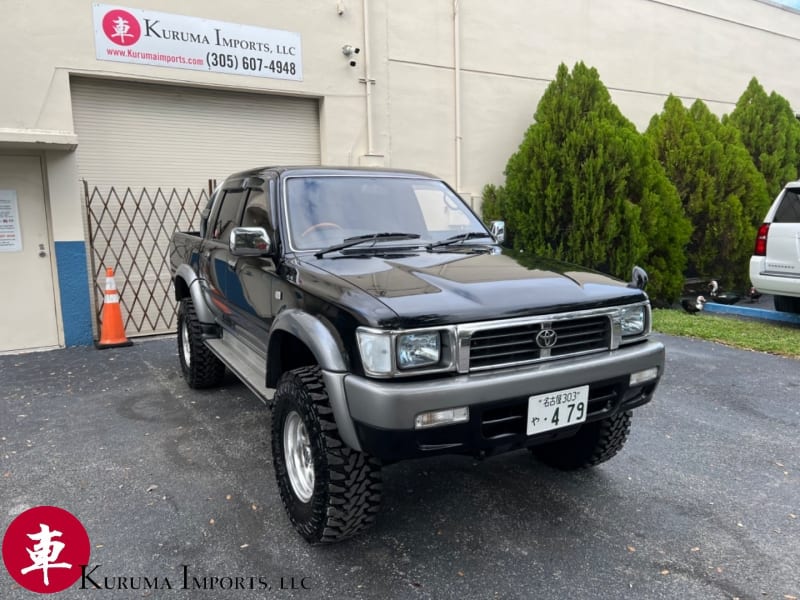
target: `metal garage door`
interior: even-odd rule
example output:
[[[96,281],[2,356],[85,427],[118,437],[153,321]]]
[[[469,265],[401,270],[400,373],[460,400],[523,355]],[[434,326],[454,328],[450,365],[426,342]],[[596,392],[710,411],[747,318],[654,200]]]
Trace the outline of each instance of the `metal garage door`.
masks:
[[[74,123],[78,139],[78,162],[86,196],[96,306],[101,306],[105,267],[116,267],[128,335],[142,335],[174,330],[174,305],[169,288],[167,245],[174,230],[197,229],[199,209],[205,204],[209,179],[221,180],[230,173],[253,167],[274,164],[320,164],[319,109],[318,100],[183,87],[77,78],[71,81]]]

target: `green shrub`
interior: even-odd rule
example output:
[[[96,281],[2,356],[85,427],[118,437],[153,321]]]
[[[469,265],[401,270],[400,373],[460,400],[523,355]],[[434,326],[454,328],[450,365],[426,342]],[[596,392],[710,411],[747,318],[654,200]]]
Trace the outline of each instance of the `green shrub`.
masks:
[[[653,117],[646,133],[652,144],[658,159],[678,191],[685,214],[691,219],[693,229],[688,249],[688,275],[719,279],[723,287],[743,288],[747,283],[748,258],[752,249],[755,229],[769,206],[764,179],[756,169],[735,128],[729,124],[721,123],[699,99],[687,110],[679,98],[671,95],[667,100],[662,113]]]
[[[482,190],[482,197],[481,212],[484,222],[488,224],[494,220],[502,220],[504,217],[505,209],[503,205],[503,188],[488,183]]]
[[[776,197],[786,182],[797,180],[800,163],[800,125],[788,101],[782,96],[773,91],[768,95],[757,79],[753,78],[737,103],[736,107],[730,115],[723,118],[723,123],[728,122],[737,128],[746,147],[755,165],[766,181],[767,193],[770,198]]]
[[[677,194],[646,140],[614,105],[596,70],[578,62],[570,73],[565,65],[560,65],[555,79],[544,93],[518,151],[510,157],[506,169],[506,184],[490,200],[488,211],[501,209],[516,248],[598,269],[627,279],[634,264],[641,264],[650,274],[649,294],[656,299],[670,301],[679,295],[683,283],[684,251],[690,231]]]

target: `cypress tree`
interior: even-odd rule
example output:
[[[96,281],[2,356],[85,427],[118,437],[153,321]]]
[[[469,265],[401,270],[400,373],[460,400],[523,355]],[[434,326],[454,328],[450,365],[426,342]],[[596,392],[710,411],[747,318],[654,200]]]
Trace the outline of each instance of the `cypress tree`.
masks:
[[[614,105],[596,70],[581,63],[576,64],[571,73],[564,64],[559,66],[556,77],[544,93],[518,151],[509,159],[506,169],[506,185],[498,191],[508,230],[512,232],[515,248],[591,267],[627,279],[633,264],[641,264],[650,274],[649,294],[655,299],[673,300],[681,290],[685,263],[684,250],[689,234],[689,224],[682,211],[679,198],[647,141]]]
[[[773,91],[769,95],[754,76],[738,101],[735,108],[729,116],[723,118],[723,122],[729,122],[739,130],[743,142],[757,168],[766,180],[767,192],[770,198],[774,198],[787,182],[797,180],[800,166],[800,123],[796,118],[787,99]]]
[[[484,222],[489,223],[494,220],[502,220],[505,213],[503,201],[503,188],[492,184],[488,184],[483,187],[482,193],[481,212]]]
[[[686,109],[680,99],[671,95],[665,103],[663,112],[653,117],[646,133],[661,164],[678,191],[684,211],[691,220],[693,229],[688,249],[688,275],[718,279],[724,288],[743,288],[747,282],[748,258],[751,252],[754,232],[769,204],[764,179],[756,169],[735,128],[719,120],[701,100],[695,101],[690,109]]]

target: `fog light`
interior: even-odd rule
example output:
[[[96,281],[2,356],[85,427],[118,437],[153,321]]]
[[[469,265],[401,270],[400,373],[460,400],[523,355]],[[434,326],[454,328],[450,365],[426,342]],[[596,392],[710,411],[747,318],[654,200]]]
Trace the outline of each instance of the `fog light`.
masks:
[[[461,407],[457,408],[422,413],[416,416],[415,421],[415,429],[420,429],[465,422],[469,421],[469,411],[468,407]]]
[[[630,386],[639,385],[654,379],[658,378],[658,367],[653,367],[642,371],[636,372],[630,375]]]

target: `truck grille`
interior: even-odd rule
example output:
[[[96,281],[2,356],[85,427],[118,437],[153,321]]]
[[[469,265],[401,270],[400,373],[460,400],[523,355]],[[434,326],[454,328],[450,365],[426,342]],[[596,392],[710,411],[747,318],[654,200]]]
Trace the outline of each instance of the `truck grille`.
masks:
[[[505,327],[497,327],[473,332],[469,342],[470,351],[469,370],[477,370],[503,366],[514,366],[554,357],[560,357],[608,349],[610,345],[611,334],[610,319],[606,316],[598,316],[543,323],[534,323]],[[555,345],[548,349],[541,349],[536,342],[536,336],[544,327],[556,331],[557,337]]]

